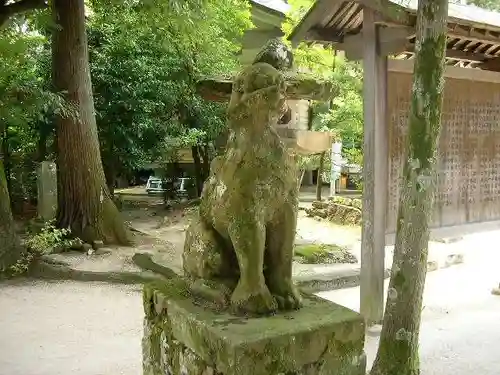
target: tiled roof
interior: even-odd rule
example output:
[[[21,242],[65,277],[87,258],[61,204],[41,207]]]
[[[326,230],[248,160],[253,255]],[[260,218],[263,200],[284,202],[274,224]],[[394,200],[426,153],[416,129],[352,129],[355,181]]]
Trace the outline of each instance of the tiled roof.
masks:
[[[448,16],[451,18],[455,18],[459,20],[467,21],[486,25],[500,27],[500,13],[483,9],[474,5],[468,5],[455,3],[450,1],[449,3]],[[417,10],[418,0],[389,0],[392,2],[414,11]]]

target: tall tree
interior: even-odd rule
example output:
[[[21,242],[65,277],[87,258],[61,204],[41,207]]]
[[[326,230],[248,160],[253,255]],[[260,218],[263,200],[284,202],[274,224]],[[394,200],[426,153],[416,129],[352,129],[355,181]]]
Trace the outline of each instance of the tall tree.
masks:
[[[6,24],[16,15],[45,7],[45,1],[39,1],[25,0],[14,2],[3,0],[0,3],[0,42],[1,46],[0,63],[0,90],[2,94],[0,101],[0,134],[4,134],[6,124],[11,120],[18,117],[22,119],[26,116],[28,111],[22,110],[20,106],[16,107],[11,104],[32,98],[33,88],[24,88],[13,69],[25,67],[24,60],[20,57],[24,52],[19,53],[19,40],[12,39],[9,30],[5,30]],[[4,156],[0,151],[0,274],[7,272],[21,257],[24,251],[16,232],[15,225],[11,209],[11,201],[8,189],[4,166]]]
[[[52,4],[53,8],[53,15],[58,26],[53,30],[52,45],[53,84],[57,91],[66,93],[66,99],[76,108],[77,116],[58,116],[56,120],[56,128],[58,152],[59,199],[58,226],[71,229],[72,233],[89,242],[99,239],[109,243],[129,244],[128,233],[108,190],[101,160],[89,68],[87,38],[85,26],[85,7],[84,0],[54,0]]]
[[[403,169],[394,257],[379,347],[370,375],[416,375],[420,373],[418,346],[422,304],[428,252],[430,214],[433,206],[436,182],[436,162],[437,146],[440,134],[444,83],[444,69],[447,27],[448,0],[420,0],[418,4],[415,47],[416,51],[412,91],[413,95],[410,110],[406,161]]]
[[[199,0],[178,2],[179,8],[172,2],[139,2],[135,6],[108,0],[98,0],[93,3],[93,12],[88,21],[90,61],[98,128],[104,167],[108,181],[114,181],[114,174],[122,174],[163,158],[171,159],[169,147],[175,145],[181,148],[194,150],[195,161],[198,166],[198,185],[202,185],[211,153],[206,153],[213,141],[225,127],[225,111],[223,104],[203,101],[196,92],[196,83],[200,77],[231,74],[237,67],[237,53],[241,47],[242,32],[251,25],[248,4],[245,0],[235,0],[224,2],[217,0],[203,0],[203,6],[199,6]]]
[[[15,230],[15,224],[12,215],[10,203],[10,198],[4,171],[3,161],[0,157],[0,274],[8,270],[10,266],[14,265],[21,256],[23,252],[23,249]]]

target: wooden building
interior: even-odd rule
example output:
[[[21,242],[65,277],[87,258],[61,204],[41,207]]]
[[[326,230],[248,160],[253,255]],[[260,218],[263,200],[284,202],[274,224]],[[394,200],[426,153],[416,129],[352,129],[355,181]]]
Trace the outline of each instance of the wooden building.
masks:
[[[328,43],[345,52],[347,59],[364,61],[364,178],[361,295],[361,310],[369,323],[381,321],[383,308],[384,247],[387,235],[395,232],[400,174],[405,156],[405,144],[411,93],[417,0],[400,2],[373,0],[346,1],[336,0],[317,0],[290,37],[295,44],[304,41]],[[472,6],[450,3],[449,9],[445,90],[441,137],[439,147],[439,177],[435,208],[432,221],[433,228],[448,228],[456,225],[464,229],[482,223],[500,220],[500,14]]]

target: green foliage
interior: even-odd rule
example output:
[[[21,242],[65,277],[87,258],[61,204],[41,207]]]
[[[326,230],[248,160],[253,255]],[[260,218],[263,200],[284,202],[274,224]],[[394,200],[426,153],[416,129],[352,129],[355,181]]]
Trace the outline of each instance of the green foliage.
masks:
[[[89,25],[90,58],[102,152],[105,166],[119,172],[139,167],[144,163],[164,157],[164,153],[173,153],[172,148],[187,147],[213,140],[225,126],[224,116],[225,110],[221,104],[203,101],[195,92],[195,83],[202,76],[228,74],[237,68],[236,52],[240,49],[239,40],[244,30],[250,26],[248,4],[242,0],[225,1],[205,0],[202,7],[195,2],[164,3],[160,1],[140,2],[133,6],[114,1],[95,1]]]
[[[329,47],[325,47],[317,44],[309,45],[306,43],[302,42],[293,50],[294,56],[294,62],[296,69],[300,71],[312,73],[318,76],[322,76],[330,79],[335,60],[333,50]],[[314,0],[291,0],[288,2],[290,5],[290,10],[285,21],[282,26],[283,31],[287,37],[288,36],[314,3]]]
[[[10,278],[26,274],[34,261],[41,256],[47,254],[64,251],[74,246],[83,244],[81,240],[77,238],[71,238],[71,233],[69,229],[59,229],[55,227],[54,220],[44,224],[44,225],[38,232],[29,232],[24,244],[25,248],[22,252],[20,257],[14,264],[10,266],[5,271],[0,270],[0,279],[6,278]]]
[[[79,238],[71,238],[71,229],[60,229],[55,226],[55,221],[50,221],[45,224],[38,233],[34,233],[30,235],[25,244],[31,253],[39,255],[47,254],[64,251],[74,246],[83,244]]]
[[[8,279],[23,275],[27,273],[29,269],[30,265],[31,265],[35,258],[35,254],[29,252],[25,252],[13,265],[9,266],[7,270],[0,270],[0,280],[4,279]]]
[[[354,148],[344,149],[345,157],[351,164],[355,164],[361,166],[363,165],[363,155],[361,147],[359,148]],[[363,185],[362,176],[360,175],[351,175],[350,177],[353,182],[358,190],[363,190]]]
[[[360,64],[348,61],[336,55],[332,48],[313,44],[301,43],[294,51],[296,68],[300,71],[309,72],[333,81],[338,90],[338,94],[329,102],[325,103],[317,102],[313,104],[313,129],[321,131],[333,131],[341,138],[343,145],[343,153],[350,163],[355,163],[359,162],[359,157],[350,158],[361,153],[362,147],[363,117],[362,84],[362,72]],[[284,33],[288,36],[315,1],[313,0],[290,0],[291,9],[283,26]],[[330,161],[329,154],[325,160],[325,170],[329,169]]]
[[[159,1],[91,0],[87,2],[89,51],[101,150],[107,177],[110,183],[117,174],[125,175],[149,162],[162,158],[166,145],[184,147],[210,144],[225,127],[225,105],[206,101],[195,93],[195,84],[202,76],[228,75],[238,68],[237,56],[243,31],[251,26],[248,1],[242,0],[183,0]],[[27,18],[15,18],[0,33],[0,91],[0,132],[8,182],[14,203],[36,198],[35,169],[38,161],[54,158],[53,115],[61,112],[68,117],[74,113],[62,96],[51,93],[51,53],[49,40],[51,28],[58,27],[50,21],[50,11],[35,11]]]
[[[339,91],[338,95],[332,99],[330,103],[316,103],[314,110],[316,116],[313,120],[313,129],[334,129],[339,135],[342,140],[344,150],[355,148],[360,149],[362,144],[363,120],[362,77],[362,72],[359,65],[348,62],[339,58],[335,69],[332,74],[333,78],[337,84]]]
[[[48,81],[50,74],[50,51],[45,48],[47,42],[46,38],[34,30],[32,22],[13,19],[9,27],[0,30],[0,90],[2,94],[0,98],[0,133],[2,137],[2,148],[6,171],[7,179],[14,204],[19,201],[35,196],[35,162],[47,156],[42,150],[42,138],[46,139],[51,131],[50,116],[55,113],[61,113],[65,116],[71,116],[74,112],[71,107],[65,103],[62,96],[51,93]]]
[[[298,168],[301,170],[314,170],[318,168],[319,164],[319,162],[320,154],[315,154],[311,155],[299,155],[297,158]]]

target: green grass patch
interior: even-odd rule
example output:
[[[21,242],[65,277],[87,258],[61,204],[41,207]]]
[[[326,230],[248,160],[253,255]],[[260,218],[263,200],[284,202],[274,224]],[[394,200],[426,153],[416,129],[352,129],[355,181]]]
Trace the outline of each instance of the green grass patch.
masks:
[[[306,264],[324,264],[347,263],[357,263],[356,257],[345,248],[334,244],[303,244],[299,245],[296,245],[294,249],[294,254],[297,261]]]

